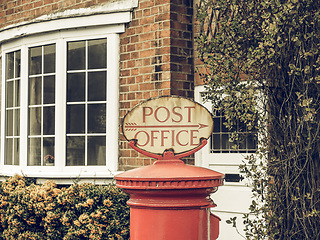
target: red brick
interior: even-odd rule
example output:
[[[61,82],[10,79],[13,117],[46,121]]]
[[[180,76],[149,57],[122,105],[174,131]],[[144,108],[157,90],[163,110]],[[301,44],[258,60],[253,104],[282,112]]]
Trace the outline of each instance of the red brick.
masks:
[[[131,43],[135,43],[140,41],[140,36],[139,35],[135,35],[130,37],[130,41]]]
[[[135,29],[136,28],[130,27],[132,28],[128,28],[126,31],[126,34],[129,35],[135,35],[136,34]]]
[[[165,12],[167,13],[160,14],[156,16],[155,17],[155,22],[165,21],[166,20],[170,20],[170,12]]]
[[[157,91],[151,91],[151,98],[154,97],[158,97],[159,96],[159,92]]]
[[[152,83],[143,83],[139,84],[139,86],[141,91],[152,90],[154,88],[154,84]]]
[[[145,99],[149,99],[151,96],[150,92],[143,92],[143,98]]]
[[[162,95],[171,95],[171,89],[164,89],[166,90],[162,90]]]
[[[163,38],[168,37],[170,37],[171,33],[171,31],[169,30],[161,30],[163,31],[159,31],[160,35],[159,37]]]
[[[143,99],[143,93],[141,92],[136,92],[136,99]]]
[[[135,66],[135,61],[133,60],[131,60],[127,62],[127,68],[131,68]]]
[[[47,4],[51,4],[55,1],[53,0],[44,0],[44,4],[46,5]]]
[[[138,51],[136,52],[135,52],[130,53],[131,60],[132,59],[138,59],[140,55]]]
[[[140,52],[140,57],[143,58],[153,56],[155,54],[155,50],[153,49],[149,49],[151,50],[145,50]]]
[[[140,22],[141,25],[148,24],[149,24],[153,23],[155,18],[152,16],[148,17],[146,17],[141,19]]]
[[[149,40],[148,42],[144,42],[143,45],[142,43],[143,49],[147,49],[151,48],[151,43]]]
[[[135,79],[136,83],[140,83],[143,82],[143,78],[140,74],[140,76],[136,76]]]
[[[140,2],[139,5],[140,3],[140,7],[141,9],[148,8],[154,6],[155,2],[152,0],[148,0],[150,1],[143,1],[145,2],[140,1]]]
[[[134,100],[136,101],[131,101],[130,104],[130,109],[131,109],[137,105],[140,101]]]
[[[151,64],[151,59],[149,58],[144,58],[143,61],[143,66],[147,66]]]
[[[120,108],[122,109],[126,109],[130,108],[130,103],[128,102],[120,102]]]
[[[135,93],[131,92],[129,92],[128,95],[128,100],[134,100],[135,98]],[[130,87],[129,88],[130,90]]]
[[[136,77],[131,77],[127,78],[127,79],[126,83],[129,84],[135,84],[136,83],[135,78]]]
[[[125,53],[121,54],[120,55],[120,61],[123,61],[131,59],[130,58],[130,54],[128,53],[123,54]]]
[[[146,16],[150,16],[151,12],[151,10],[150,9],[146,9],[144,10],[143,11],[143,16],[145,17]]]
[[[170,3],[171,0],[155,0],[155,5],[163,5],[167,3]]]
[[[133,68],[135,69],[131,69],[130,73],[131,71],[131,76],[133,76],[138,75],[140,71],[139,72],[139,68]]]
[[[143,32],[143,27],[141,26],[137,27],[135,29],[136,34],[139,34]]]
[[[129,91],[133,92],[134,91],[138,91],[139,89],[138,90],[138,85],[136,84],[131,85],[129,87]],[[128,99],[131,100],[133,99]],[[134,99],[135,99],[135,98],[134,97]]]
[[[149,66],[147,67],[143,67],[140,69],[140,73],[143,73],[141,74],[146,73],[152,73],[153,71],[153,67]]]
[[[153,31],[159,30],[159,23],[154,23],[150,25],[150,30]]]
[[[43,5],[43,1],[36,1],[38,2],[34,2],[34,6],[35,8],[39,7]]]
[[[160,12],[158,11],[160,10],[158,6],[154,7],[152,7],[151,10],[151,15],[154,15]]]
[[[151,30],[151,25],[147,25],[143,26],[143,33],[149,33]]]
[[[141,18],[143,13],[143,11],[141,10],[136,10],[135,12],[134,10],[133,17],[136,18]]]
[[[131,155],[130,154],[130,150],[124,149],[120,149],[120,156],[123,157],[130,157]]]

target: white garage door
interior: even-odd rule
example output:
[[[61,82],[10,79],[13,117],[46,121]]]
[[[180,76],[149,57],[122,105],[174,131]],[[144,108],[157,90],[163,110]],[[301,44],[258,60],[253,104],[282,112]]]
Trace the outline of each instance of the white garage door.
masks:
[[[220,227],[220,234],[218,240],[237,240],[243,239],[232,226],[225,222],[232,217],[237,217],[237,223],[239,232],[243,235],[243,218],[242,220],[243,213],[247,213],[251,201],[251,189],[247,187],[239,171],[239,166],[243,161],[245,156],[256,149],[256,142],[254,136],[249,134],[247,139],[241,146],[239,150],[236,153],[228,139],[228,131],[222,123],[224,119],[219,113],[213,113],[214,117],[214,131],[210,140],[206,146],[195,155],[196,165],[208,168],[225,174],[226,176],[224,186],[221,186],[218,191],[211,196],[217,206],[216,208],[212,208],[212,212],[221,218]],[[204,87],[198,85],[195,92],[195,100],[200,103],[202,103],[201,94],[204,90]],[[212,111],[211,103],[204,103],[204,106],[210,111]]]

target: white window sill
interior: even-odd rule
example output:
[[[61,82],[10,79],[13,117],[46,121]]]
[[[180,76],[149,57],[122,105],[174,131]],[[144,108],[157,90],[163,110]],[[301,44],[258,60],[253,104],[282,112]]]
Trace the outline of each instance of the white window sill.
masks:
[[[46,181],[50,180],[54,181],[57,185],[69,185],[75,183],[80,183],[87,182],[97,184],[106,184],[114,182],[114,176],[122,172],[121,171],[111,172],[107,170],[103,172],[94,172],[90,171],[90,172],[81,171],[75,172],[72,174],[65,172],[66,173],[56,172],[22,172],[9,171],[5,172],[1,171],[0,174],[0,181],[5,181],[8,177],[13,176],[16,174],[22,175],[26,177],[35,178],[37,182],[42,184]]]

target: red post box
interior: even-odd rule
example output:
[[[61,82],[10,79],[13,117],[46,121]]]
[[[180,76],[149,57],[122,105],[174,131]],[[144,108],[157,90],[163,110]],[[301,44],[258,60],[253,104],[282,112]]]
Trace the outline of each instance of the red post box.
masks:
[[[223,182],[224,175],[209,169],[184,164],[180,159],[197,151],[205,145],[213,130],[213,122],[211,114],[201,105],[188,99],[175,96],[164,96],[145,101],[137,105],[124,117],[122,127],[124,137],[128,140],[131,147],[144,155],[158,159],[154,164],[122,173],[116,176],[117,185],[130,195],[128,203],[130,207],[130,234],[131,240],[215,240],[219,234],[219,218],[210,213],[210,208],[216,206],[210,198],[210,194],[216,191]]]
[[[210,194],[218,190],[218,186],[223,184],[224,175],[209,169],[184,164],[179,158],[169,151],[165,153],[162,159],[157,161],[152,165],[143,167],[125,172],[120,174],[115,177],[117,186],[130,195],[130,199],[127,204],[130,206],[130,236],[131,240],[212,240],[217,238],[219,233],[219,219],[217,216],[210,214],[210,208],[216,206],[210,198]],[[129,143],[134,148],[134,142]],[[202,142],[205,144],[206,140]]]

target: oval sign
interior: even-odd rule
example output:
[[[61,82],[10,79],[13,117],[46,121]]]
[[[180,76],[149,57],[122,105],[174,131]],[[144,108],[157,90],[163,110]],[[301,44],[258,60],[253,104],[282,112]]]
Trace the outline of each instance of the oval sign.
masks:
[[[200,145],[200,139],[203,138],[207,139],[210,137],[213,130],[213,121],[210,112],[203,106],[191,100],[185,98],[174,96],[163,96],[161,97],[153,98],[136,105],[124,118],[122,126],[123,133],[127,141],[136,140],[136,146],[141,149],[151,153],[160,154],[169,149],[173,149],[176,154],[185,152],[193,149]]]

